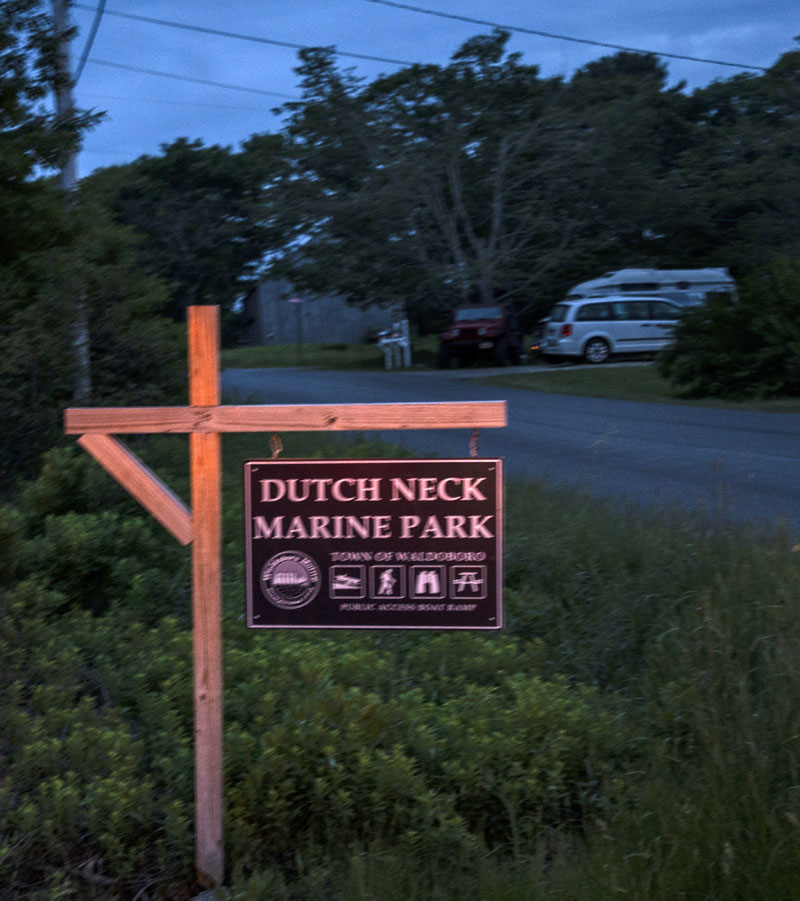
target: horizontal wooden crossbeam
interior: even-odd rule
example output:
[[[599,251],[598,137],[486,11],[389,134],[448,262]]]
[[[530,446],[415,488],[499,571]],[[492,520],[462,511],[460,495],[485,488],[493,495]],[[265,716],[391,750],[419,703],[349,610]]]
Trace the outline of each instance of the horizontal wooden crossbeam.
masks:
[[[501,428],[507,425],[506,401],[477,401],[472,402],[306,405],[254,405],[114,408],[70,408],[65,411],[65,431],[69,434],[99,433],[104,434],[291,431],[325,431],[418,429]]]

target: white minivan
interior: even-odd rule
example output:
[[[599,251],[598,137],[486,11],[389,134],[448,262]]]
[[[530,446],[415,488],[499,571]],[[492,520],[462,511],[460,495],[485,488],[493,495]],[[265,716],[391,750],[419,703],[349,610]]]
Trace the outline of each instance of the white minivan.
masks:
[[[645,296],[611,295],[601,298],[597,297],[562,301],[554,306],[545,325],[541,350],[548,362],[580,359],[593,364],[605,363],[612,355],[654,353],[672,343],[676,322],[689,307],[667,300]]]

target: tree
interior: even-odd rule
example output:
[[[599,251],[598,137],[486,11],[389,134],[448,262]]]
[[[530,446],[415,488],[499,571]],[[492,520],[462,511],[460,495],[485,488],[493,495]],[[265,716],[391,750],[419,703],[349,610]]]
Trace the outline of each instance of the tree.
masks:
[[[184,321],[186,306],[194,304],[219,304],[227,317],[261,265],[264,254],[277,240],[270,219],[271,190],[281,173],[280,137],[267,135],[252,139],[241,153],[217,146],[204,147],[202,142],[183,138],[163,147],[160,157],[143,156],[131,164],[98,170],[82,182],[81,191],[85,203],[91,203],[108,210],[115,221],[136,230],[143,238],[138,249],[138,259],[147,272],[165,279],[173,288],[169,314],[177,321]]]
[[[67,286],[81,284],[91,339],[89,350],[93,375],[93,401],[97,404],[153,404],[179,400],[185,387],[183,337],[180,328],[162,316],[169,299],[165,284],[140,272],[135,257],[136,238],[130,231],[78,208],[68,214],[70,237],[61,244],[28,255],[25,266],[7,267],[0,280],[0,317],[5,325],[0,332],[0,467],[0,495],[9,488],[13,476],[35,470],[39,454],[63,439],[62,410],[71,404],[76,362],[69,325],[73,315],[74,299]]]
[[[537,67],[523,65],[516,54],[506,54],[507,33],[500,31],[467,40],[446,67],[414,65],[366,85],[335,66],[332,49],[301,52],[302,101],[285,106],[292,175],[279,202],[283,231],[291,240],[275,271],[312,290],[337,290],[353,303],[402,302],[422,328],[453,302],[507,300],[521,311],[541,315],[570,284],[613,267],[688,265],[675,247],[674,176],[695,136],[691,105],[680,84],[669,88],[666,68],[653,56],[623,52],[588,64],[569,81],[540,78]]]
[[[69,240],[70,222],[55,184],[38,173],[55,168],[60,158],[77,146],[81,130],[92,121],[82,113],[60,118],[48,111],[43,100],[59,82],[58,49],[62,35],[57,34],[49,17],[38,0],[21,0],[0,5],[0,165],[0,320],[0,413],[4,425],[0,435],[0,486],[16,462],[43,449],[39,439],[38,400],[31,405],[32,398],[47,395],[52,398],[64,395],[73,358],[71,348],[58,346],[57,355],[48,357],[52,346],[66,330],[70,321],[62,306],[58,312],[39,303],[39,291],[51,260]]]
[[[468,41],[454,56],[450,66],[413,66],[362,87],[349,73],[336,71],[331,50],[302,52],[303,102],[287,105],[294,176],[282,200],[283,220],[295,243],[276,269],[311,290],[334,287],[354,303],[403,302],[420,324],[456,301],[509,299],[523,303],[544,272],[559,266],[575,222],[554,199],[554,185],[567,178],[574,155],[573,131],[558,106],[564,87],[559,79],[541,80],[535,67],[521,65],[518,56],[504,53],[508,34],[500,31]]]
[[[665,238],[665,217],[671,206],[667,182],[683,152],[691,126],[686,109],[688,101],[680,85],[669,88],[667,68],[652,55],[622,52],[591,62],[576,72],[568,85],[564,105],[576,122],[580,154],[561,201],[573,209],[580,224],[575,237],[568,275],[570,283],[595,276],[604,271],[633,266],[670,266],[670,244]]]
[[[65,221],[58,208],[59,198],[52,184],[43,178],[35,177],[38,170],[53,170],[64,154],[77,147],[81,132],[93,122],[95,117],[82,113],[59,117],[47,110],[43,99],[59,84],[58,47],[64,36],[55,32],[51,18],[43,11],[41,0],[16,0],[0,6],[0,135],[0,267],[15,265],[30,251],[57,244],[65,235]]]
[[[450,67],[425,73],[412,70],[373,85],[368,93],[370,106],[388,113],[382,145],[383,154],[394,154],[400,136],[404,153],[399,175],[407,188],[406,225],[415,257],[422,261],[430,292],[445,284],[460,301],[523,300],[545,271],[556,264],[574,224],[568,215],[562,218],[549,197],[554,182],[571,159],[570,129],[560,114],[558,101],[564,87],[559,80],[541,81],[536,68],[521,66],[517,55],[505,55],[506,32],[469,40],[454,56]],[[391,173],[393,160],[383,170]]]
[[[74,317],[75,285],[81,284],[92,327],[92,361],[95,371],[95,400],[102,402],[121,398],[153,402],[176,393],[178,384],[172,364],[177,358],[178,345],[157,313],[167,299],[163,288],[151,278],[144,278],[133,268],[132,235],[93,213],[87,216],[76,204],[66,206],[54,179],[46,177],[64,155],[76,147],[82,132],[95,118],[80,112],[58,117],[47,110],[44,99],[61,77],[57,63],[59,43],[63,38],[37,0],[16,0],[0,5],[0,217],[0,408],[0,495],[8,491],[15,477],[36,468],[39,454],[62,438],[62,409],[71,402],[75,362],[70,326]]]
[[[662,246],[672,248],[672,257],[683,265],[727,265],[739,276],[767,264],[775,257],[799,258],[800,246],[796,224],[800,215],[800,185],[797,174],[800,163],[800,51],[785,54],[770,70],[761,75],[741,74],[694,91],[684,105],[688,127],[682,131],[684,147],[664,181],[666,204],[661,218]]]

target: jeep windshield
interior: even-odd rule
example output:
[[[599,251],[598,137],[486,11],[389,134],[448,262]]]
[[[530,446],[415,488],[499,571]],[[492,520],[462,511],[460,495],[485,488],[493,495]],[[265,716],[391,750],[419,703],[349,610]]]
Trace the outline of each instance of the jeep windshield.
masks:
[[[486,307],[475,307],[456,309],[454,317],[454,322],[465,322],[489,319],[495,319],[502,318],[503,314],[502,308],[498,306],[490,306]]]

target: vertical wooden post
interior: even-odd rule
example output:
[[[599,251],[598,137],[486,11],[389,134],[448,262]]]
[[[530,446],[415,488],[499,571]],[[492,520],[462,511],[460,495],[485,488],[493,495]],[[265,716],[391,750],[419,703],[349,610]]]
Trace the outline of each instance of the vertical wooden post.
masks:
[[[205,886],[221,885],[224,874],[223,827],[223,751],[221,568],[221,432],[273,431],[278,420],[290,431],[365,430],[380,422],[383,429],[422,428],[493,428],[506,426],[505,402],[479,402],[463,404],[391,404],[252,407],[220,407],[219,352],[220,327],[218,306],[187,307],[190,408],[67,409],[65,416],[65,432],[82,436],[80,443],[183,543],[194,542],[192,560],[194,665],[196,870],[198,882]],[[191,512],[131,452],[110,437],[114,433],[142,433],[189,432],[190,436]]]
[[[205,886],[222,884],[224,866],[222,824],[222,654],[221,631],[221,436],[218,432],[204,433],[193,432],[190,436],[191,500],[194,524],[193,570],[194,676],[195,739],[196,868],[198,881]],[[211,306],[188,307],[189,403],[194,406],[211,406],[220,404],[219,369],[219,309]]]

